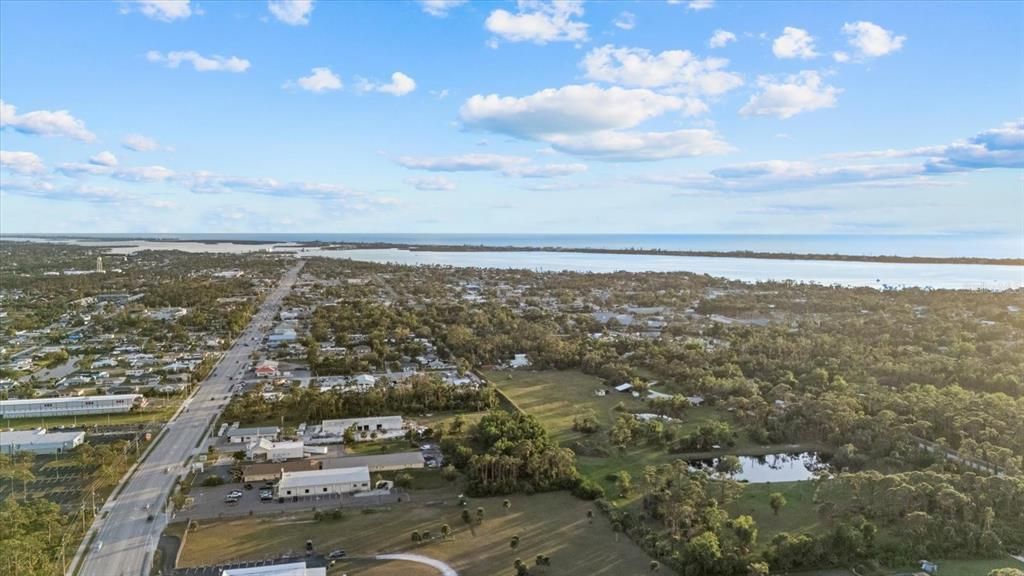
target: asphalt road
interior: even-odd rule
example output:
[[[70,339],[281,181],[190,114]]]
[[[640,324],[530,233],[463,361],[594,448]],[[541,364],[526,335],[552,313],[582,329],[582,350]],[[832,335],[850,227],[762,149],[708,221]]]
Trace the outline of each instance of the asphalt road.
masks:
[[[80,576],[145,576],[149,574],[153,553],[167,521],[164,506],[176,479],[185,472],[184,463],[189,456],[199,452],[211,422],[219,415],[229,395],[233,376],[240,375],[253,349],[253,339],[263,337],[262,328],[271,324],[282,300],[289,292],[304,262],[300,262],[285,274],[275,291],[269,295],[246,329],[225,354],[209,376],[173,419],[166,425],[163,437],[139,466],[116,500],[107,500],[93,527],[97,534],[82,563]],[[146,520],[150,513],[156,516],[153,521]]]

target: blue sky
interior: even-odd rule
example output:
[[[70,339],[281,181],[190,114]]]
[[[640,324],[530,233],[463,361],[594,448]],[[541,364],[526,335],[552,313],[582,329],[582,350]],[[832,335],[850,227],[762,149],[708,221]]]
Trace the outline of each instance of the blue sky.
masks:
[[[303,232],[999,233],[1024,234],[1024,3],[539,2],[152,2],[2,2],[0,8],[0,227],[3,232]]]

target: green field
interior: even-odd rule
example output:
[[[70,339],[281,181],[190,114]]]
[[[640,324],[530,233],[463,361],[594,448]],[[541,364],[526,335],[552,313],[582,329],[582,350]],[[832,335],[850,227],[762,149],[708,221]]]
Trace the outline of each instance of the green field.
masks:
[[[467,526],[461,519],[455,488],[414,492],[412,501],[368,514],[349,509],[343,519],[315,522],[308,513],[294,517],[252,518],[205,524],[189,536],[181,557],[180,566],[199,566],[244,559],[256,559],[275,556],[288,551],[301,554],[306,539],[312,539],[317,550],[324,552],[337,548],[344,548],[350,556],[364,557],[382,553],[411,552],[442,560],[457,570],[461,576],[487,576],[512,573],[513,560],[520,558],[532,565],[536,554],[550,555],[553,566],[543,573],[570,576],[637,576],[649,573],[649,558],[626,538],[613,533],[606,519],[598,514],[590,524],[585,514],[594,504],[577,499],[565,492],[509,496],[512,506],[506,513],[501,497],[472,499],[468,506],[474,513],[478,505],[486,510],[482,525]],[[431,573],[411,564],[393,562],[364,573],[376,576],[417,576]],[[413,545],[410,532],[429,530],[437,537],[446,522],[453,530],[453,539]],[[370,565],[366,560],[341,566],[353,571]],[[519,548],[513,551],[508,544],[514,535],[520,538]],[[342,574],[343,567],[336,567],[332,574]]]
[[[745,484],[743,494],[736,500],[726,507],[732,516],[749,515],[756,521],[759,530],[758,543],[762,547],[768,544],[775,535],[782,532],[799,533],[816,533],[822,529],[821,521],[816,511],[813,501],[815,486],[812,481],[763,484]],[[770,506],[770,495],[774,492],[781,492],[788,502],[776,516]]]
[[[620,404],[629,412],[643,412],[646,408],[646,402],[631,395],[611,391],[605,396],[596,396],[596,390],[609,390],[599,378],[575,370],[523,371],[490,371],[484,375],[523,410],[538,418],[547,431],[565,447],[579,441],[600,445],[608,450],[608,456],[577,456],[578,467],[582,474],[602,484],[610,495],[614,483],[606,479],[607,475],[626,469],[634,479],[639,479],[645,466],[669,462],[682,457],[708,457],[714,454],[669,454],[664,448],[643,446],[630,447],[624,454],[608,447],[606,433],[620,413],[615,408]],[[686,411],[681,428],[685,433],[694,430],[702,423],[713,420],[732,421],[732,416],[727,412],[711,407],[694,407]],[[601,427],[600,431],[590,435],[572,430],[573,421],[577,414],[588,409],[593,410]],[[757,446],[741,433],[735,446],[720,453],[756,454],[777,452],[779,448]]]

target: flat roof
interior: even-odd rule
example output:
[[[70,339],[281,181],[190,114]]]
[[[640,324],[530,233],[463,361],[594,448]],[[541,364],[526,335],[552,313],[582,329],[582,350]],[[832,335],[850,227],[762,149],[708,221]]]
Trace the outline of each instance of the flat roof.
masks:
[[[322,576],[326,574],[326,568],[322,567],[316,568],[307,568],[306,561],[292,563],[242,568],[226,569],[221,572],[221,576]]]
[[[5,445],[15,444],[20,445],[30,445],[56,443],[62,443],[76,440],[80,437],[84,438],[85,433],[81,431],[65,432],[50,432],[44,429],[35,429],[37,430],[17,431],[0,431],[0,444]]]
[[[0,401],[0,406],[30,405],[38,403],[61,404],[65,404],[74,402],[89,401],[120,400],[135,399],[143,396],[140,394],[116,394],[114,395],[104,395],[82,396],[63,397],[41,398],[10,400],[6,400]]]
[[[400,466],[423,467],[425,462],[422,452],[418,451],[373,455],[345,456],[319,459],[325,469],[334,469],[350,467],[364,467],[372,468],[382,466]]]
[[[369,469],[365,466],[360,467],[327,469],[296,472],[285,472],[278,485],[278,489],[291,488],[299,488],[329,484],[370,482],[370,476]]]
[[[264,434],[278,434],[280,430],[278,427],[255,427],[253,428],[239,428],[228,430],[226,434],[228,437],[237,436],[254,436]]]

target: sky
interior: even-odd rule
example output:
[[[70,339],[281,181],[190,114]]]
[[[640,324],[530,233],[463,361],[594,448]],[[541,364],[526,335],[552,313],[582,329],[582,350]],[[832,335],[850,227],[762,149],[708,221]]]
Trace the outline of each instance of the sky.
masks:
[[[131,2],[1,2],[0,14],[0,233],[140,232],[693,233],[915,234],[986,233],[1024,235],[1024,2],[733,2],[701,0],[626,2],[482,2],[172,1],[147,0]]]

